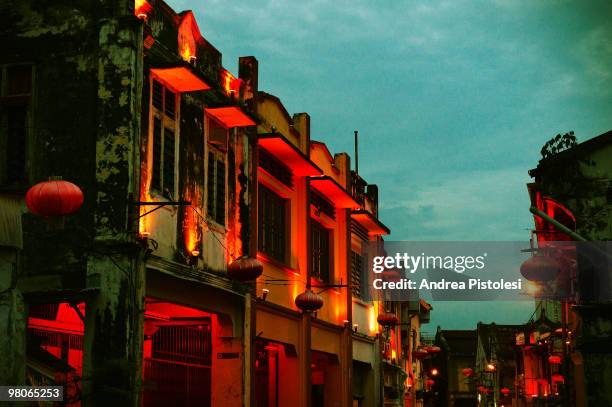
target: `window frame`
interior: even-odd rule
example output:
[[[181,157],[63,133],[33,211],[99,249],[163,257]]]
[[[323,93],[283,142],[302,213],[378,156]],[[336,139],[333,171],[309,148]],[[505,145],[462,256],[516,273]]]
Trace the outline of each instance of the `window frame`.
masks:
[[[156,75],[151,74],[149,80],[149,120],[148,143],[150,150],[148,156],[151,161],[150,167],[151,171],[151,181],[149,193],[164,197],[170,199],[177,200],[179,180],[179,166],[180,126],[180,102],[181,94]],[[172,190],[168,190],[166,184],[166,165],[165,161],[166,155],[166,130],[172,130],[174,139],[173,166],[173,185]],[[155,158],[157,153],[155,143],[155,130],[156,118],[160,123],[160,136],[159,167],[157,176],[159,179],[159,186],[154,181],[156,177]],[[162,86],[162,103],[161,108],[156,107],[153,102],[154,88],[155,81]],[[174,118],[168,117],[166,102],[167,92],[172,92],[174,95]]]
[[[25,187],[31,183],[31,170],[32,165],[31,161],[33,144],[33,118],[36,108],[36,67],[34,63],[28,62],[21,62],[17,63],[0,64],[0,106],[21,106],[25,107],[25,131],[23,143],[23,167],[20,180],[8,180],[8,167],[0,166],[0,189],[5,190],[19,190]],[[11,67],[28,66],[30,69],[30,86],[29,93],[23,93],[11,95],[8,94],[8,72]],[[0,153],[4,153],[8,158],[9,154],[8,132],[9,115],[5,108],[0,111]],[[2,159],[7,164],[7,159]]]
[[[350,266],[351,274],[350,276],[351,280],[351,291],[352,297],[362,300],[367,297],[368,293],[368,287],[363,278],[364,277],[362,273],[363,269],[364,260],[364,256],[359,252],[351,248],[350,250],[351,254],[351,262]],[[358,284],[355,284],[355,280],[357,280]],[[357,275],[357,278],[354,277]]]
[[[309,257],[310,265],[311,277],[316,279],[324,283],[330,284],[333,283],[335,277],[334,268],[334,261],[333,257],[334,249],[334,230],[316,219],[311,217],[310,220],[311,224],[310,231],[310,250],[311,252]],[[321,266],[326,263],[321,261],[321,257],[320,254],[315,264],[316,249],[315,242],[315,235],[318,231],[320,235],[325,235],[327,238],[327,269],[325,275],[322,274]],[[317,262],[319,267],[315,270],[315,265]]]
[[[228,184],[229,180],[227,151],[222,147],[212,141],[211,136],[211,122],[225,129],[226,141],[225,146],[227,147],[230,134],[230,130],[210,116],[205,114],[205,161],[206,183],[206,204],[205,211],[207,219],[220,228],[224,230],[227,228],[228,208]],[[218,212],[219,207],[218,182],[218,172],[219,168],[217,164],[220,160],[223,164],[224,179],[223,182],[224,187],[223,198],[223,218],[221,223]],[[210,163],[211,155],[215,160],[214,175],[213,192],[209,188],[211,180],[210,167]],[[211,212],[211,191],[213,195],[212,200],[215,206]]]
[[[258,245],[257,250],[265,256],[284,265],[289,266],[289,254],[291,249],[290,228],[290,220],[291,206],[290,199],[283,196],[269,186],[259,182],[257,192],[257,229]],[[267,249],[264,246],[263,234],[270,230],[263,226],[270,222],[264,222],[264,214],[262,214],[262,200],[264,195],[268,195],[274,198],[270,201],[277,200],[270,203],[273,205],[281,203],[278,207],[282,207],[282,214],[280,218],[282,218],[283,226],[279,240],[283,245],[283,254],[275,253]]]

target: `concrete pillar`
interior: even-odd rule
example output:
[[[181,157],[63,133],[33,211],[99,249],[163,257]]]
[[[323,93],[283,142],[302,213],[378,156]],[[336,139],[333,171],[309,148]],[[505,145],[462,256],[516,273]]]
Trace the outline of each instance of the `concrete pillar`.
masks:
[[[300,407],[311,407],[311,343],[311,317],[310,313],[303,313],[300,323],[300,340],[298,353],[299,361],[299,370],[298,370],[300,381]]]
[[[142,359],[144,328],[144,262],[137,256],[117,256],[109,255],[91,259],[88,266],[88,287],[98,286],[99,291],[87,304],[86,313],[83,363],[84,389],[84,406],[106,406],[114,404],[128,406],[139,406],[142,377]]]
[[[27,313],[23,298],[19,290],[15,288],[18,274],[18,251],[12,247],[0,246],[0,353],[1,357],[0,368],[0,385],[23,385],[25,381]]]
[[[94,211],[95,251],[89,256],[87,264],[87,288],[92,290],[91,298],[87,301],[83,361],[83,406],[138,406],[141,393],[143,337],[145,269],[144,254],[147,246],[136,241],[137,223],[137,208],[132,204],[140,191],[140,179],[141,107],[143,76],[143,35],[142,22],[132,17],[128,2],[120,0],[114,10],[116,17],[100,19],[98,23],[97,78],[98,96],[96,112],[98,123],[96,135],[95,166],[96,173]]]
[[[256,309],[252,294],[248,292],[245,296],[245,309],[244,326],[243,345],[244,349],[243,368],[244,385],[243,400],[243,405],[246,407],[250,407],[255,405],[255,391],[254,387],[255,371],[255,338],[256,334],[255,330],[256,320]]]
[[[341,380],[342,386],[342,406],[346,406],[348,407],[352,406],[352,373],[353,368],[352,359],[352,348],[351,325],[348,323],[344,330],[343,329],[341,340],[342,340],[341,353],[341,372],[342,376]]]

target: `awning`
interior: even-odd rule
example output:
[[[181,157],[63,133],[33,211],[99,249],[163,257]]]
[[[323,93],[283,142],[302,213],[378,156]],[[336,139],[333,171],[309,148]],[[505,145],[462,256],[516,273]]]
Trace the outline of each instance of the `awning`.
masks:
[[[368,211],[364,210],[359,210],[351,212],[351,219],[357,222],[367,230],[369,235],[386,235],[390,234],[390,229],[381,222]]]
[[[355,200],[345,189],[329,176],[323,176],[311,178],[310,182],[311,186],[325,197],[337,208],[350,208],[352,209],[360,207],[359,203],[355,201]]]
[[[317,176],[322,174],[322,170],[318,167],[303,153],[292,144],[284,137],[279,134],[276,133],[272,134],[260,134],[258,137],[258,143],[259,147],[263,148],[280,161],[289,167],[296,176]]]
[[[219,107],[217,108],[206,108],[205,111],[207,115],[209,115],[215,119],[220,123],[227,128],[253,126],[257,124],[238,107]]]
[[[208,84],[195,74],[188,67],[182,66],[166,68],[152,68],[150,72],[157,76],[172,88],[179,92],[189,92],[207,90],[211,88]]]

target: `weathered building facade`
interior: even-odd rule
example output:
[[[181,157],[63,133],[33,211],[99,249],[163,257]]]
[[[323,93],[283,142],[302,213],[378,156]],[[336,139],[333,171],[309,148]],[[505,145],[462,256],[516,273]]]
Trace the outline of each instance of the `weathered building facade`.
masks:
[[[567,254],[556,257],[563,262],[561,271],[554,281],[556,286],[567,287],[561,302],[545,301],[540,303],[541,309],[552,310],[544,315],[558,324],[557,346],[553,350],[552,356],[557,356],[559,361],[549,368],[552,372],[546,383],[554,396],[558,396],[568,404],[598,406],[612,403],[611,385],[612,359],[610,352],[612,321],[610,304],[612,289],[610,281],[610,247],[609,242],[612,238],[612,131],[608,132],[578,144],[573,134],[559,135],[548,142],[542,150],[543,157],[536,168],[528,172],[535,180],[529,187],[536,228],[534,232],[539,247],[556,246],[560,240],[570,249]]]
[[[3,93],[2,176],[2,251],[8,261],[3,270],[3,323],[12,333],[1,346],[11,359],[1,368],[2,383],[38,385],[56,381],[59,372],[74,404],[164,405],[202,400],[205,405],[245,405],[250,384],[248,362],[250,289],[227,278],[227,264],[249,253],[248,241],[253,219],[248,208],[253,198],[252,134],[242,129],[255,125],[244,102],[244,89],[251,85],[248,78],[243,82],[221,67],[221,54],[201,36],[191,11],[177,14],[163,2],[119,2],[54,4],[53,8],[34,2],[21,2],[3,16],[3,40],[12,46],[2,53]],[[64,217],[62,224],[23,212],[23,194],[29,185],[57,176],[73,182],[83,190],[85,204],[78,213]]]
[[[368,184],[351,168],[349,154],[331,154],[324,143],[310,140],[310,119],[306,112],[290,116],[276,96],[258,90],[258,63],[254,57],[239,58],[237,77],[223,67],[220,52],[203,37],[191,11],[177,13],[161,0],[101,2],[57,2],[52,6],[28,0],[2,10],[0,38],[7,46],[0,56],[0,257],[0,331],[0,350],[6,357],[0,365],[0,384],[42,385],[56,383],[65,385],[68,405],[103,405],[320,406],[379,406],[386,400],[384,388],[391,383],[400,391],[392,405],[400,405],[412,366],[409,349],[402,346],[411,337],[410,348],[418,347],[418,311],[404,312],[402,306],[364,297],[367,284],[362,278],[361,244],[380,241],[390,230],[378,220],[377,186]],[[78,185],[85,200],[78,212],[59,218],[43,218],[25,210],[24,193],[34,184],[58,177]],[[310,291],[324,304],[313,313],[296,305],[297,296]],[[380,313],[392,308],[406,328],[382,328],[377,321]],[[263,274],[256,280],[235,277],[243,264],[263,265]]]

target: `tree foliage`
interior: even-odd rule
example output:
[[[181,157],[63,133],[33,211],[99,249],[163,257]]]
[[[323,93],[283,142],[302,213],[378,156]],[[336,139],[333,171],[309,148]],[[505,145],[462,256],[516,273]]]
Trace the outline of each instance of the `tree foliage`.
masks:
[[[562,135],[558,134],[545,143],[541,150],[541,154],[543,158],[547,158],[557,154],[561,152],[572,148],[577,145],[576,138],[573,131],[571,131]]]

